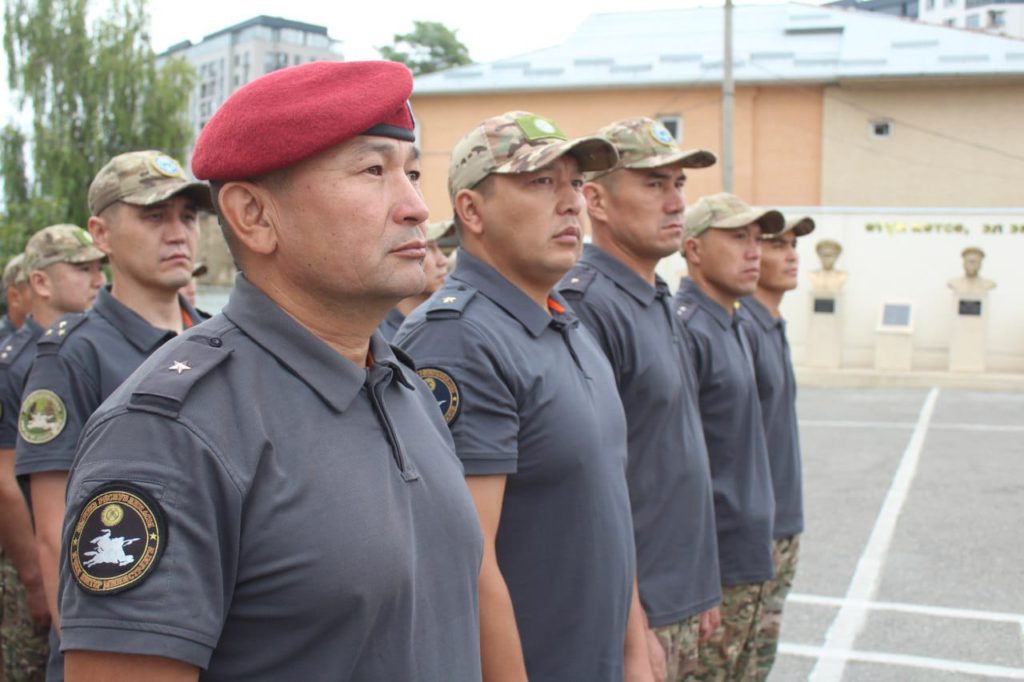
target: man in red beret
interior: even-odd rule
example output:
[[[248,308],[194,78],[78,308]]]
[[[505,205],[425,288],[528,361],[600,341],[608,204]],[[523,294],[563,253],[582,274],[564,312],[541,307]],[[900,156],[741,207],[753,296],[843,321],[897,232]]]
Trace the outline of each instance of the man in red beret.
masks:
[[[482,548],[481,532],[449,434],[435,402],[407,356],[389,346],[375,329],[391,306],[423,289],[427,212],[419,188],[419,164],[408,103],[412,80],[407,68],[391,62],[322,63],[277,71],[245,86],[228,99],[202,131],[192,159],[197,177],[210,180],[226,240],[242,272],[224,312],[163,347],[104,404],[85,429],[69,484],[62,577],[63,644],[69,681],[105,679],[214,680],[406,680],[457,682],[480,680],[477,584]]]

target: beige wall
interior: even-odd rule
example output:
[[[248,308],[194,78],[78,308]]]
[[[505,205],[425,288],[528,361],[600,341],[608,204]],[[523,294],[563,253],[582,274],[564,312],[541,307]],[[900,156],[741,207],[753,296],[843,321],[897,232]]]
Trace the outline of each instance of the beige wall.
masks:
[[[572,137],[587,134],[612,121],[630,116],[683,115],[685,146],[720,150],[720,90],[712,88],[615,90],[437,96],[413,95],[413,108],[420,125],[424,175],[423,186],[433,221],[451,216],[446,184],[449,149],[474,125],[484,118],[518,108],[551,117]],[[822,96],[820,87],[766,88],[745,87],[737,90],[735,110],[735,191],[751,202],[766,204],[817,205],[820,197]],[[691,171],[686,193],[691,200],[721,190],[721,172],[716,168]]]
[[[1021,207],[1024,203],[1024,127],[1021,116],[1024,111],[1024,82],[978,84],[928,81],[865,85],[845,84],[826,88],[824,98],[824,126],[821,200],[823,205],[889,207]],[[869,134],[869,119],[884,117],[894,118],[890,138],[872,138]],[[1005,156],[984,147],[1004,151]]]

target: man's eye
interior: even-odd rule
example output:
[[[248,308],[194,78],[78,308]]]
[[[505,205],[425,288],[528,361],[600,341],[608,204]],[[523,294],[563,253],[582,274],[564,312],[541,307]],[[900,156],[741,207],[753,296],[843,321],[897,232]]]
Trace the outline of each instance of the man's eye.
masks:
[[[383,169],[381,165],[377,165],[366,168],[366,172],[372,175],[378,176],[383,175]]]
[[[414,182],[418,182],[421,177],[421,172],[417,170],[415,171],[411,171],[407,174],[410,180]]]

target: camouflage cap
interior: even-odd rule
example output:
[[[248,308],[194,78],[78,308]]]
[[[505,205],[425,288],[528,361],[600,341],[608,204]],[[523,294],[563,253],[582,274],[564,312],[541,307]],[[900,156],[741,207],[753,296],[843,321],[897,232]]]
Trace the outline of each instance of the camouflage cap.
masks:
[[[760,239],[769,240],[780,237],[785,234],[792,232],[798,237],[804,236],[814,231],[815,227],[815,223],[813,219],[809,217],[804,217],[786,220],[784,227],[779,233],[767,233],[762,235]]]
[[[617,121],[599,130],[597,134],[606,138],[614,144],[620,156],[619,164],[613,168],[588,174],[588,179],[592,180],[619,169],[650,169],[680,163],[686,168],[704,168],[714,165],[717,160],[714,154],[706,150],[683,150],[669,130],[658,121],[644,117],[635,117]]]
[[[24,267],[24,253],[13,256],[7,263],[3,271],[2,279],[3,287],[8,288],[25,283],[27,280],[27,273]]]
[[[150,150],[125,153],[114,157],[97,173],[90,186],[88,194],[88,203],[92,215],[97,215],[112,204],[119,201],[135,205],[144,206],[160,202],[180,193],[187,192],[193,195],[202,209],[212,211],[209,186],[202,182],[189,182],[180,164],[174,159],[158,151]]]
[[[547,118],[523,111],[512,111],[485,120],[475,127],[456,144],[451,153],[448,180],[450,197],[454,197],[460,190],[472,188],[491,174],[511,174],[531,172],[541,169],[567,153],[578,160],[581,171],[598,171],[613,167],[618,160],[618,155],[613,145],[604,138],[595,136],[569,139],[555,122]]]
[[[26,272],[38,271],[54,263],[83,263],[104,259],[106,255],[95,246],[91,235],[80,227],[69,224],[58,224],[46,227],[35,233],[29,240],[25,249],[25,261],[24,265]]]
[[[454,220],[450,218],[446,220],[434,223],[425,223],[426,238],[428,242],[433,241],[437,241],[447,235],[454,230]]]
[[[697,237],[712,228],[725,229],[738,229],[757,222],[763,234],[777,234],[785,227],[785,219],[779,211],[749,206],[738,197],[732,194],[722,192],[717,194],[703,197],[685,210],[684,219],[686,237]]]

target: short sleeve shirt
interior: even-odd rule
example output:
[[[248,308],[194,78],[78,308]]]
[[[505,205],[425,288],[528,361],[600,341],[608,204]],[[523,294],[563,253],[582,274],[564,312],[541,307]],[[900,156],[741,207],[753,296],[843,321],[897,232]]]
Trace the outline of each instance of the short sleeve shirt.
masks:
[[[651,626],[675,624],[720,602],[721,596],[710,471],[699,411],[696,379],[690,351],[682,336],[681,324],[676,320],[667,284],[658,277],[653,287],[619,261],[594,245],[586,245],[580,263],[564,277],[558,288],[598,342],[611,364],[627,418],[629,459],[627,473],[634,524],[640,597]]]
[[[18,432],[18,420],[21,398],[27,376],[36,355],[36,341],[44,330],[29,315],[21,328],[5,341],[0,349],[0,449],[15,450]]]
[[[163,346],[108,400],[87,425],[69,483],[65,546],[71,560],[77,523],[97,491],[125,486],[163,511],[163,552],[136,586],[117,593],[84,590],[69,559],[62,561],[62,648],[167,656],[203,668],[202,680],[406,680],[475,682],[480,679],[477,579],[482,553],[480,526],[451,439],[427,387],[378,334],[371,339],[372,366],[359,369],[304,328],[241,275],[224,312]]]
[[[626,423],[611,368],[598,346],[558,294],[552,293],[546,312],[494,269],[465,251],[443,287],[408,317],[395,341],[415,359],[421,375],[447,387],[439,399],[467,475],[508,475],[496,542],[497,561],[511,596],[530,682],[585,680],[589,682],[622,682],[623,648],[634,574],[634,546],[626,480]],[[454,397],[459,409],[450,409]]]
[[[760,406],[749,341],[737,318],[705,294],[691,278],[683,278],[675,298],[677,311],[692,339],[696,371],[699,384],[700,408],[713,484],[722,585],[738,585],[767,581],[774,576],[772,553],[774,498]]]
[[[773,317],[766,307],[753,297],[747,297],[741,303],[742,322],[749,329],[773,485],[776,509],[774,523],[774,536],[778,538],[789,537],[801,533],[804,528],[802,496],[801,456],[796,411],[796,383],[786,333],[786,324],[783,319]]]
[[[117,300],[105,288],[100,290],[91,309],[85,313],[66,315],[39,336],[37,355],[27,379],[23,394],[22,415],[18,418],[23,422],[16,449],[16,473],[21,479],[35,473],[70,470],[78,439],[85,422],[99,406],[153,351],[175,335],[173,331],[152,326],[135,312]],[[201,319],[192,307],[179,295],[180,306],[191,321]],[[38,405],[53,414],[35,413],[33,408]]]

